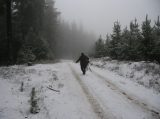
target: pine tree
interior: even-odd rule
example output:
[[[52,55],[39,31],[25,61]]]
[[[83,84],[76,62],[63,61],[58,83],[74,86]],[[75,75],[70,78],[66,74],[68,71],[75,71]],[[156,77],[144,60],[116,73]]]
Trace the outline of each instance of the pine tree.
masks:
[[[101,35],[98,40],[95,44],[95,56],[98,57],[103,57],[105,54],[105,47],[103,39],[102,40]]]
[[[154,46],[154,47],[152,51],[152,56],[153,60],[155,60],[159,62],[160,64],[160,20],[158,15],[157,21],[155,23],[153,30]]]
[[[50,54],[50,57],[53,58],[55,54],[56,41],[57,37],[56,38],[57,34],[57,30],[58,26],[57,18],[60,13],[55,9],[57,8],[54,8],[55,3],[54,0],[46,0],[45,5],[45,9],[44,13],[45,11],[44,16],[45,14],[44,21],[44,35],[48,43],[49,50]]]
[[[7,16],[6,20],[7,24],[6,22],[7,26],[6,24],[7,30],[7,46],[8,52],[7,50],[8,56],[8,63],[11,64],[13,63],[13,58],[12,47],[13,49],[12,45],[13,41],[12,40],[12,12],[11,8],[12,10],[11,6],[12,4],[11,0],[6,0],[7,13],[6,17]]]
[[[105,45],[104,43],[105,47],[104,45],[105,53],[104,55],[107,56],[109,56],[109,47],[111,39],[108,33],[106,36]]]
[[[160,42],[160,19],[158,15],[157,21],[156,21],[153,29],[154,31],[153,30],[155,37],[156,41],[154,42]]]
[[[7,48],[6,33],[6,0],[0,0],[0,65],[2,65],[8,63],[6,62],[8,59],[7,52]]]
[[[14,48],[15,41],[14,36],[13,30],[14,32],[13,23],[15,22],[13,18],[15,14],[13,13],[15,13],[14,4],[13,5],[14,0],[13,1],[11,0],[1,0],[0,3],[0,64],[5,65],[16,63],[14,61],[14,50],[17,48]]]
[[[121,35],[122,39],[122,48],[121,59],[128,60],[130,59],[130,51],[129,53],[130,45],[130,32],[127,27],[125,27],[122,32],[122,37]]]
[[[113,31],[112,36],[111,34],[112,39],[110,43],[110,49],[109,47],[110,51],[110,54],[112,58],[118,59],[119,56],[120,58],[121,51],[121,47],[120,49],[121,45],[121,27],[119,22],[118,21],[114,23]]]
[[[142,34],[143,38],[142,39],[141,46],[142,50],[141,48],[142,54],[143,56],[144,54],[144,60],[150,60],[151,58],[151,54],[153,47],[154,44],[152,36],[152,28],[150,24],[151,24],[151,20],[148,19],[148,15],[146,15],[146,19],[142,24]]]
[[[114,24],[113,30],[112,39],[113,40],[115,44],[119,43],[121,39],[121,27],[119,22],[117,20]]]
[[[6,8],[5,4],[5,0],[1,0],[0,3],[0,16],[4,15],[5,13],[5,6]]]
[[[130,30],[129,45],[129,56],[131,60],[135,60],[141,58],[139,57],[140,55],[139,46],[140,48],[139,44],[141,41],[142,37],[140,32],[138,22],[137,24],[137,19],[135,19],[133,23],[133,21],[131,22],[130,23]]]

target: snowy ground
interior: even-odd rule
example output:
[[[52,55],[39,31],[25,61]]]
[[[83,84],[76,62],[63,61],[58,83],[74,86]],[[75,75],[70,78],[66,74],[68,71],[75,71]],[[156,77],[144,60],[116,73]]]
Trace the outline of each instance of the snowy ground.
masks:
[[[155,91],[133,82],[125,77],[117,75],[115,72],[110,71],[106,68],[97,68],[97,66],[90,66],[91,70],[88,70],[86,76],[82,75],[79,65],[74,63],[71,61],[62,61],[55,64],[41,64],[33,66],[22,66],[0,67],[0,119],[62,119],[160,119],[160,94]],[[35,87],[36,93],[36,97],[38,101],[39,113],[35,114],[30,114],[31,100],[31,91],[33,87]],[[23,82],[24,86],[23,85],[24,91],[20,91],[22,82]],[[97,64],[96,60],[93,64]]]

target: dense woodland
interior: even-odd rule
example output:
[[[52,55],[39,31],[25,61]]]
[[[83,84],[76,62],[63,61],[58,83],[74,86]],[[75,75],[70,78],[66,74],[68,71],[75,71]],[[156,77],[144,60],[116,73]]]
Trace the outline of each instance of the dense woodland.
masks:
[[[57,11],[54,7],[54,2],[51,0],[1,0],[0,3],[0,46],[0,60],[1,64],[5,64],[7,63],[11,64],[20,63],[24,63],[29,61],[33,61],[48,58],[53,58],[53,51],[55,35],[55,30],[57,26],[57,18],[59,13]]]
[[[146,17],[144,21],[143,21],[141,25],[138,24],[137,19],[134,20],[130,22],[129,28],[125,27],[127,28],[122,29],[120,23],[121,22],[116,21],[114,24],[113,28],[113,32],[111,34],[107,34],[106,38],[105,40],[100,37],[96,43],[95,44],[95,50],[96,48],[95,56],[98,57],[108,56],[112,58],[113,59],[123,60],[142,61],[156,61],[160,63],[160,21],[159,16],[152,27],[151,22],[151,21],[148,17],[148,15],[146,15]]]
[[[91,43],[93,34],[89,34],[84,31],[82,26],[79,26],[75,23],[70,24],[60,20],[59,16],[60,12],[54,7],[55,0],[1,0],[0,3],[0,65],[14,64],[18,64],[37,61],[44,60],[51,60],[64,56],[72,57],[73,55],[78,53],[83,50],[86,52],[89,52],[89,50],[94,44],[93,42]],[[90,44],[92,45],[86,45]]]

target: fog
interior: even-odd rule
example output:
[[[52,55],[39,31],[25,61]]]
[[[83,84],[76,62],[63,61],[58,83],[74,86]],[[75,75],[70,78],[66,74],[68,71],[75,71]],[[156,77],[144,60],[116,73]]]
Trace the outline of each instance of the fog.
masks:
[[[96,39],[96,38],[95,34],[94,34],[90,32],[90,33],[83,29],[83,26],[79,25],[78,25],[74,22],[70,24],[70,23],[64,21],[60,21],[58,26],[58,36],[56,42],[56,57],[61,58],[74,59],[82,52],[92,55],[91,54],[95,53],[94,52],[94,47]]]
[[[111,33],[113,25],[114,22],[118,20],[121,24],[123,28],[124,26],[129,25],[130,21],[136,18],[141,25],[142,22],[145,18],[146,14],[148,14],[149,18],[152,19],[152,22],[157,19],[157,16],[160,15],[160,0],[56,0],[55,6],[61,13],[60,18],[63,19],[68,22],[73,22],[73,21],[79,24],[83,24],[83,26],[86,30],[95,32],[98,37],[101,33],[104,37],[107,33]]]

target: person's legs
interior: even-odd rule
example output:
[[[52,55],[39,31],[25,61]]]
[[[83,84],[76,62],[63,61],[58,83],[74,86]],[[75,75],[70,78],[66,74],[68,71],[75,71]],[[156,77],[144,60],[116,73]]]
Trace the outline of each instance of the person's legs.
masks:
[[[83,69],[84,67],[84,75],[86,73],[86,69],[88,64],[84,64]]]
[[[84,67],[83,69],[83,75],[84,73],[84,76],[86,71]]]
[[[83,65],[81,65],[81,69],[83,73],[84,75],[85,73],[85,69]]]

